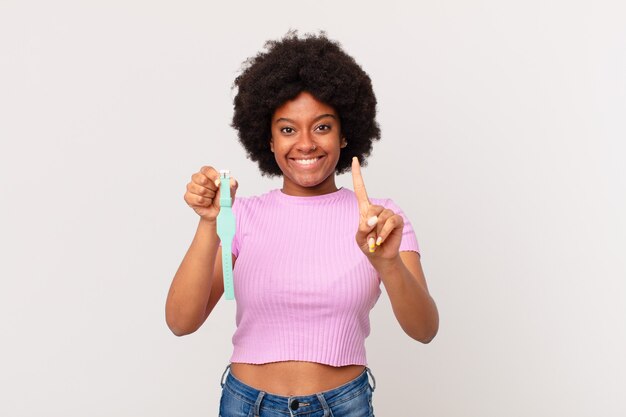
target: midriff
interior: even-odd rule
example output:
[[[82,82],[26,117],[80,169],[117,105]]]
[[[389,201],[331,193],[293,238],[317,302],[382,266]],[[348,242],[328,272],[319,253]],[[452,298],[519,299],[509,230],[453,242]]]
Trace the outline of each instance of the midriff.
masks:
[[[349,365],[338,367],[313,362],[297,361],[282,361],[263,364],[231,363],[230,371],[233,376],[242,382],[254,388],[270,394],[285,396],[298,396],[309,395],[333,389],[342,385],[358,377],[366,368],[362,365]]]

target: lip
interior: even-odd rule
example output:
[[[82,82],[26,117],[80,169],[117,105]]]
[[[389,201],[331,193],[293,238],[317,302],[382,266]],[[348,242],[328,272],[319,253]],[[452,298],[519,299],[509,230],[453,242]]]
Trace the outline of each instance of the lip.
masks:
[[[317,156],[306,157],[296,158],[288,158],[290,162],[291,165],[296,167],[300,169],[305,169],[307,170],[314,169],[319,166],[322,161],[325,157],[324,155],[319,155]],[[298,163],[297,160],[306,159],[314,159],[317,158],[317,160],[310,164],[306,164],[308,165]]]

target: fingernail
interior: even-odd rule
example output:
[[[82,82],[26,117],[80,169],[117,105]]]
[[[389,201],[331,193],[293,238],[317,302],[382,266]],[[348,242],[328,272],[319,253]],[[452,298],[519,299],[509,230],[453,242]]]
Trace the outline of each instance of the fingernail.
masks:
[[[377,224],[378,219],[377,216],[372,216],[374,217],[369,218],[367,222],[368,226],[372,227]]]
[[[376,241],[376,246],[380,246],[380,245],[382,242],[382,237],[379,236]]]
[[[375,245],[375,241],[373,237],[370,237],[368,240],[368,244],[371,250]]]
[[[219,187],[220,183],[220,181],[221,180],[217,179],[214,181],[215,185]]]

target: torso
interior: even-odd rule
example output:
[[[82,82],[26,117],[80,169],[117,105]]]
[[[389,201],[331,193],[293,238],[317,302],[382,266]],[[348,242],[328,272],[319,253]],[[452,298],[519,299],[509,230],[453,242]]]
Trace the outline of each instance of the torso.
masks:
[[[231,362],[230,372],[235,378],[252,387],[270,394],[285,396],[310,395],[334,389],[358,377],[365,369],[364,365],[349,365],[337,367],[314,362],[290,360],[258,364]],[[339,266],[336,272],[360,284],[346,287],[359,289],[360,294],[347,297],[355,304],[347,307],[345,294],[337,292],[332,280],[320,281],[323,287],[313,285],[309,287],[305,278],[300,277],[298,291],[317,297],[315,308],[319,311],[332,311],[339,305],[347,312],[356,315],[364,314],[364,305],[374,304],[381,292],[379,279],[375,270],[366,268],[367,262],[354,242],[354,232],[348,219],[345,228],[345,238],[325,242],[325,251],[315,253],[322,261],[313,262],[309,253],[304,255],[311,266],[310,276],[317,277],[317,268],[323,269],[328,261],[325,254],[346,253],[346,247],[355,249],[350,262],[340,258],[334,263]],[[266,215],[273,216],[271,221],[276,221],[277,211],[273,209],[274,205],[281,207],[296,203],[290,200],[293,196],[270,192],[256,198],[240,198],[237,209],[233,209],[237,216],[247,217],[238,223],[239,227],[245,224],[251,233],[240,233],[239,244],[246,247],[247,257],[241,251],[235,261],[239,272],[235,279],[245,279],[241,271],[252,271],[259,259],[267,264],[269,258],[277,265],[284,265],[283,255],[267,248],[273,248],[286,238],[282,232],[267,238],[258,238],[268,220]],[[293,302],[293,293],[288,291],[292,282],[290,273],[279,275],[272,269],[266,268],[261,272],[273,280],[272,292],[257,293],[240,291],[237,295],[237,303],[246,304],[246,314],[251,315],[261,312],[266,315],[263,305],[279,305],[281,311],[292,308],[294,320],[304,321],[304,315],[297,315],[299,306]],[[338,203],[325,206],[329,213],[339,210],[347,218],[353,210],[358,219],[358,210],[349,190],[342,190],[340,194],[327,197],[337,198]],[[299,212],[301,217],[306,217],[310,211],[318,210],[317,205],[302,205]],[[328,325],[321,321],[313,323],[300,323],[312,327],[311,334],[325,334],[314,330]],[[355,269],[368,271],[369,276],[351,275]],[[353,356],[361,356],[360,346],[351,346]],[[302,228],[316,229],[317,225],[305,224],[298,229],[298,233],[303,234]],[[360,315],[354,322],[346,321],[355,326],[360,326]],[[238,327],[233,340],[237,341],[242,328]],[[268,212],[258,210],[248,211],[251,206],[260,207]],[[352,264],[366,263],[365,267],[358,269]],[[261,279],[258,269],[254,269],[255,273],[254,279]],[[244,332],[252,332],[253,328],[247,327]],[[301,256],[296,250],[291,256]],[[244,341],[255,340],[247,336]],[[294,230],[284,226],[289,233]],[[277,242],[267,243],[275,238]],[[270,256],[265,256],[266,249]]]
[[[230,371],[235,378],[248,385],[259,390],[272,394],[284,396],[309,395],[333,389],[342,385],[358,377],[366,368],[362,365],[349,365],[338,367],[313,362],[295,361],[284,361],[262,364],[232,363]]]

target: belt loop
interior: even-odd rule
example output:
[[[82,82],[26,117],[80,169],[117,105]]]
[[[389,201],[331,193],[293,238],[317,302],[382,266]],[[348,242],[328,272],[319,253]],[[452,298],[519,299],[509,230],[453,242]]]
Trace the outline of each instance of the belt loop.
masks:
[[[324,413],[323,417],[329,417],[331,416],[330,409],[322,393],[318,393],[316,394],[323,408],[324,412]]]
[[[265,393],[264,391],[260,391],[256,401],[254,405],[254,417],[259,417],[260,415],[260,405]]]
[[[372,390],[372,392],[375,391],[376,385],[376,381],[374,376],[370,369],[371,368],[366,367],[366,369],[368,373],[371,377],[373,382],[373,386],[370,385],[370,387]],[[369,381],[368,379],[368,383],[369,385]]]
[[[223,374],[221,378],[220,384],[223,389],[224,386],[224,377],[229,369],[231,365],[230,363],[229,363],[223,373]]]

